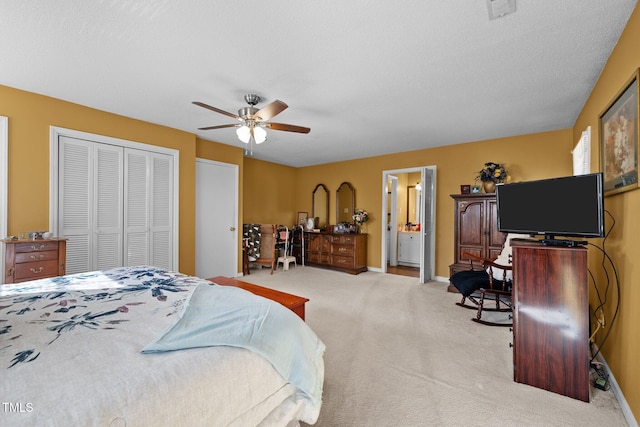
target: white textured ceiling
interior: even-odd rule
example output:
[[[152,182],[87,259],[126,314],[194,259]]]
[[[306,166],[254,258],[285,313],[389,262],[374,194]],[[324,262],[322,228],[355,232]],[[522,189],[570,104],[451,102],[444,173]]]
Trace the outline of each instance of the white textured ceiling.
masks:
[[[486,0],[353,0],[240,0],[232,1],[210,0],[57,0],[0,0],[0,84],[51,96],[106,111],[199,134],[202,138],[240,147],[233,128],[198,132],[198,127],[232,123],[233,119],[191,104],[197,100],[234,113],[245,104],[244,93],[257,93],[265,99],[258,107],[279,98],[290,106],[272,121],[311,127],[310,135],[269,130],[268,141],[254,149],[254,158],[295,166],[301,166],[572,127],[638,0],[518,0],[516,13],[490,21]]]

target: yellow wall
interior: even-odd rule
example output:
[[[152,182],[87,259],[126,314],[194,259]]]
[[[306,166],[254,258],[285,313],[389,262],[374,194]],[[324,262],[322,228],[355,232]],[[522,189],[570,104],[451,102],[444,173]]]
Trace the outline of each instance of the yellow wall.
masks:
[[[297,211],[302,209],[296,209],[294,196],[296,185],[296,168],[278,164],[256,160],[252,158],[245,158],[243,203],[244,209],[244,223],[270,223],[291,226],[295,224]],[[309,205],[311,201],[312,187],[308,193]]]
[[[638,219],[640,212],[640,191],[636,190],[605,197],[605,209],[609,211],[615,220],[615,226],[605,244],[605,249],[614,262],[620,279],[620,304],[619,313],[612,327],[598,333],[596,342],[602,346],[601,350],[608,364],[611,368],[636,419],[640,419],[640,366],[637,362],[640,351],[640,335],[637,330],[640,323],[640,311],[636,305],[640,300],[640,269],[636,268],[640,251],[640,223]],[[640,65],[640,10],[637,6],[618,42],[575,124],[573,139],[577,141],[582,131],[591,125],[592,135],[591,168],[595,171],[600,170],[600,139],[599,116]],[[602,255],[598,251],[590,250],[590,269],[596,274],[599,289],[603,295],[606,283],[601,266]],[[611,322],[617,301],[615,285],[611,284],[605,309],[607,323]],[[591,292],[591,302],[593,306],[598,304],[595,293]],[[612,331],[603,346],[604,333]],[[611,221],[607,219],[607,226],[611,226]]]

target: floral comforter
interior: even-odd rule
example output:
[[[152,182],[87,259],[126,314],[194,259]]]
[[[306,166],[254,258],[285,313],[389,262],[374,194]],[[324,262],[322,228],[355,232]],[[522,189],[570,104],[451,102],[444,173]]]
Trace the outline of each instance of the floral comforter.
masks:
[[[269,424],[269,414],[274,412],[287,413],[293,420],[304,405],[296,388],[283,379],[265,359],[250,351],[240,348],[222,347],[200,348],[156,354],[141,354],[141,349],[169,327],[180,317],[184,303],[195,288],[206,280],[153,267],[138,266],[71,275],[0,287],[0,425],[248,425]],[[277,426],[283,420],[271,420]]]

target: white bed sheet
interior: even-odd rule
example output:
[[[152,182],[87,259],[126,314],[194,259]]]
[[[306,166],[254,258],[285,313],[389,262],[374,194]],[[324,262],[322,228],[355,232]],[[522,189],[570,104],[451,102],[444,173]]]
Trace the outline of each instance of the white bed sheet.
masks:
[[[166,425],[213,426],[284,425],[299,418],[310,403],[307,398],[278,374],[268,361],[255,353],[241,348],[223,347],[198,348],[157,354],[141,354],[140,350],[175,321],[190,290],[204,280],[154,268],[136,267],[111,270],[106,275],[101,272],[88,273],[95,276],[64,282],[49,279],[1,288],[0,297],[0,425],[23,426],[41,425],[60,426],[162,426]],[[132,288],[130,279],[139,274],[146,285]],[[96,289],[87,289],[86,283],[100,281]],[[179,282],[180,291],[171,288],[170,282]],[[129,278],[114,281],[116,276]],[[313,424],[315,419],[301,420]]]

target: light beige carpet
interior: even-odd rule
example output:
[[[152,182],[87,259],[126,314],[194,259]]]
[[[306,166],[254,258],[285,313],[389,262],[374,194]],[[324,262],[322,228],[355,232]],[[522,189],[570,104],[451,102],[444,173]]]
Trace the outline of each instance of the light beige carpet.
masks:
[[[371,272],[354,275],[311,267],[292,266],[288,271],[278,270],[271,276],[268,269],[254,270],[242,280],[309,298],[306,308],[306,320],[326,345],[325,361],[326,369],[322,409],[316,426],[592,426],[596,427],[628,426],[612,392],[592,389],[592,402],[587,403],[514,382],[510,328],[480,325],[470,321],[475,312],[454,305],[460,295],[446,292],[446,283],[437,282],[421,285],[416,278]]]

